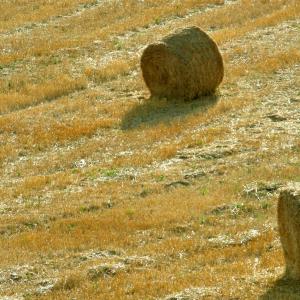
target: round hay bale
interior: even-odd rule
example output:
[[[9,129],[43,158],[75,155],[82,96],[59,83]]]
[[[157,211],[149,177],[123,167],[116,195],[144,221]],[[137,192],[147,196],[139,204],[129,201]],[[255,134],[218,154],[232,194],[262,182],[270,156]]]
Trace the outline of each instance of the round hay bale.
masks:
[[[160,41],[156,43],[148,45],[144,51],[141,58],[141,67],[144,80],[151,93],[151,96],[164,97],[171,99],[193,99],[203,95],[212,94],[221,82],[224,75],[224,69],[222,57],[215,42],[203,31],[198,27],[194,26],[183,29],[165,37]]]
[[[278,202],[277,212],[278,216],[278,227],[284,255],[286,264],[286,277],[291,279],[300,281],[300,182],[295,182],[293,183],[289,183],[286,187],[281,190],[280,196]]]

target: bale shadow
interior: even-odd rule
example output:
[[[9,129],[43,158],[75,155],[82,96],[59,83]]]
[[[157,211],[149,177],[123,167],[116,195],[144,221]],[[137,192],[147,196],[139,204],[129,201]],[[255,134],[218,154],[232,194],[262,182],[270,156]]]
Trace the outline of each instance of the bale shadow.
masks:
[[[279,300],[286,299],[293,300],[300,299],[300,282],[298,281],[288,279],[285,277],[281,278],[275,282],[274,286],[265,293],[258,298],[260,300]]]
[[[215,94],[215,95],[204,96],[191,101],[170,100],[154,98],[150,98],[146,100],[141,104],[137,104],[130,110],[126,113],[122,120],[121,125],[121,130],[132,130],[144,125],[150,127],[162,122],[167,124],[171,122],[172,120],[181,118],[189,114],[203,113],[213,106],[216,105],[219,100],[220,96]]]

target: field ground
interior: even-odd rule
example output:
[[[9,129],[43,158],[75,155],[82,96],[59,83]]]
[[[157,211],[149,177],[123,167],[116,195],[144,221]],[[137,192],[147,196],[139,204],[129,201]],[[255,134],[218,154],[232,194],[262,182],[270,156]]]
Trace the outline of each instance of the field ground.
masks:
[[[170,1],[160,0],[138,1],[129,0],[113,1],[89,0],[25,1],[17,0],[0,2],[0,278],[0,299],[300,299],[300,286],[284,279],[284,261],[277,230],[276,212],[278,192],[287,181],[300,181],[300,96],[299,92],[300,42],[300,3],[295,0],[202,0]],[[216,40],[223,55],[226,69],[225,78],[216,95],[189,102],[168,102],[163,99],[151,99],[142,79],[139,63],[141,52],[145,46],[177,28],[190,25],[199,25]]]

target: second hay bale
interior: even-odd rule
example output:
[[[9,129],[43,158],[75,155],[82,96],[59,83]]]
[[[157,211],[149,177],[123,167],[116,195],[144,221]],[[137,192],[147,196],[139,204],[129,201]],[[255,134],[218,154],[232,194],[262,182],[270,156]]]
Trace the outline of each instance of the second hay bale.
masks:
[[[160,42],[149,45],[144,51],[141,58],[141,68],[145,82],[149,89],[152,96],[171,98],[192,99],[205,95],[213,93],[222,81],[224,74],[224,69],[222,57],[215,42],[203,31],[198,27],[194,26],[183,29],[163,38]]]
[[[291,183],[285,188],[281,191],[278,203],[278,224],[280,236],[284,254],[286,265],[286,277],[296,280],[300,280],[300,182],[298,183]]]

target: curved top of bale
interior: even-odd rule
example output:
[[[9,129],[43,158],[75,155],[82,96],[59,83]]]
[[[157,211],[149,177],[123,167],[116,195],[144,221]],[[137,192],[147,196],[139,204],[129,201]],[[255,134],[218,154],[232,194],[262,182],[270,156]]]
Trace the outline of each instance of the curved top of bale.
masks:
[[[190,99],[206,94],[213,93],[222,80],[224,75],[224,69],[222,57],[215,42],[203,31],[199,27],[193,26],[178,31],[165,37],[159,42],[148,45],[144,51],[141,58],[141,66],[145,82],[153,96]]]

